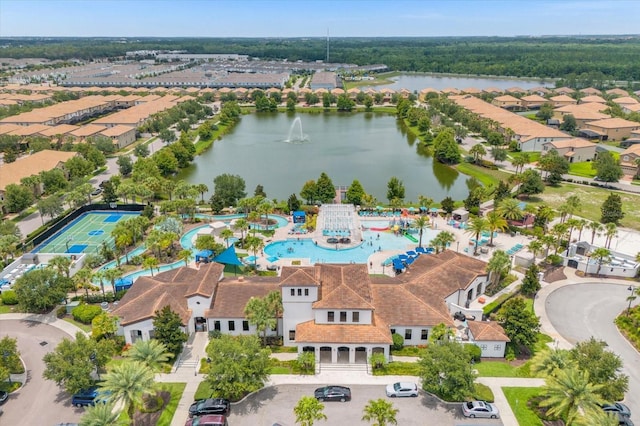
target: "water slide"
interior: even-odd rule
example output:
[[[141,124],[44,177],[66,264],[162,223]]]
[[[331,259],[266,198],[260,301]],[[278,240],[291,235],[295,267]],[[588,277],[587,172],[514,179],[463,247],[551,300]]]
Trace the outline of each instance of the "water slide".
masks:
[[[418,243],[418,239],[417,239],[410,234],[406,232],[404,233],[405,237],[406,237],[410,240],[415,243]]]

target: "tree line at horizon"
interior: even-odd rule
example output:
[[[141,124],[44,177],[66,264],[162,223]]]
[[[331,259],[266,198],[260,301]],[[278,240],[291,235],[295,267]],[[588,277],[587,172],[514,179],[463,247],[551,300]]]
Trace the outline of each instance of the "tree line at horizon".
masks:
[[[503,76],[550,78],[562,78],[577,85],[602,87],[610,81],[638,82],[640,78],[640,44],[637,37],[577,37],[550,37],[540,38],[500,37],[380,38],[332,38],[330,63],[354,63],[358,65],[384,64],[393,71],[427,72]],[[13,58],[31,58],[35,57],[57,60],[76,58],[87,60],[124,56],[127,51],[140,50],[183,50],[193,54],[213,54],[234,53],[267,59],[283,59],[313,62],[326,59],[326,40],[322,38],[218,38],[142,39],[130,40],[125,44],[111,42],[107,39],[6,38],[0,40],[4,47],[2,56]]]

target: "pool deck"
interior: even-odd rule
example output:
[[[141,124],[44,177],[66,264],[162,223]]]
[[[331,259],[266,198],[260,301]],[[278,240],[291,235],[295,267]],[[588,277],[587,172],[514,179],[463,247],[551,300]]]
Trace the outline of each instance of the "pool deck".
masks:
[[[449,231],[455,236],[455,240],[449,248],[473,257],[473,246],[468,243],[473,236],[463,229],[455,228],[447,223],[445,219],[439,216],[431,219],[432,229]],[[490,259],[495,250],[507,251],[517,244],[523,245],[525,250],[531,239],[523,235],[511,236],[505,233],[499,233],[493,240],[494,247],[488,247],[487,253],[480,253],[475,257],[486,262]],[[281,241],[294,238],[317,240],[319,246],[331,249],[334,245],[325,243],[326,238],[320,230],[305,234],[289,234],[293,227],[290,216],[288,225],[276,229],[274,236],[265,240],[265,244],[275,241]],[[382,274],[394,277],[393,266],[383,266],[383,262],[390,257],[405,252],[402,250],[383,250],[368,256],[369,274]],[[258,253],[257,266],[262,270],[266,270],[268,265],[274,264],[280,267],[285,266],[290,266],[294,260],[300,260],[300,266],[311,266],[310,259],[306,258],[295,259],[284,258],[272,263],[267,260],[268,255]],[[349,248],[357,247],[362,241],[353,241],[349,244],[340,244],[340,247]],[[363,224],[369,221],[383,221],[391,218],[377,217],[362,219]],[[427,245],[428,241],[423,241],[423,246]],[[464,248],[468,248],[468,252],[464,252]]]

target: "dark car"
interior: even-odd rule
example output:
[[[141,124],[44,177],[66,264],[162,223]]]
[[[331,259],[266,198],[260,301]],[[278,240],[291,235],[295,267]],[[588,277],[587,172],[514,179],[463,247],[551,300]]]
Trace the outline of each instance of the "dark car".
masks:
[[[338,401],[343,402],[351,400],[351,392],[350,388],[342,386],[326,386],[315,390],[314,395],[317,400],[321,402],[326,401]]]
[[[92,387],[81,391],[73,395],[71,400],[72,405],[77,407],[88,406],[92,406],[99,402],[107,402],[107,395],[101,395],[97,387]]]
[[[228,423],[224,415],[206,415],[192,418],[187,420],[184,426],[228,426]]]
[[[634,426],[634,424],[629,417],[627,417],[619,413],[618,414],[618,419],[619,423],[617,423],[621,426]]]
[[[230,404],[229,400],[220,398],[209,398],[195,401],[189,408],[189,417],[199,416],[213,414],[220,414],[224,415],[228,414],[230,408]]]
[[[601,407],[604,411],[609,412],[617,413],[625,417],[629,417],[631,416],[631,412],[629,408],[629,407],[624,404],[616,402],[616,403],[602,405]]]
[[[3,390],[0,390],[0,405],[5,403],[8,398],[9,393]]]
[[[94,189],[91,193],[91,196],[96,196],[100,195],[103,191],[102,188],[98,188]]]

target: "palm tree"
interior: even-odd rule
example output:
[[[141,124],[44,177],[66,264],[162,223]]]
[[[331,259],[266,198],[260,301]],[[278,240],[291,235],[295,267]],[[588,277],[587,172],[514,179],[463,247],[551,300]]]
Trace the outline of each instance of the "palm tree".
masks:
[[[70,269],[72,261],[69,257],[65,256],[55,256],[49,260],[48,264],[56,270],[58,274],[70,278]]]
[[[500,202],[496,210],[502,217],[508,220],[517,221],[522,219],[524,214],[520,206],[520,202],[518,200],[511,198],[506,198]]]
[[[293,410],[296,417],[296,424],[303,426],[313,426],[316,421],[322,420],[326,420],[327,416],[323,412],[325,406],[314,397],[308,396],[303,396],[296,405]]]
[[[420,207],[423,207],[428,211],[430,207],[434,202],[432,198],[421,195],[419,195],[418,198],[418,202]]]
[[[153,270],[154,268],[158,268],[159,263],[158,259],[153,256],[147,256],[143,261],[143,266],[145,269],[149,269],[151,273],[151,276],[153,276]]]
[[[184,260],[185,264],[185,267],[187,267],[189,262],[193,259],[193,250],[189,249],[184,249],[179,252],[177,257],[181,260]]]
[[[482,232],[487,230],[488,228],[487,220],[482,217],[475,217],[469,221],[469,227],[467,228],[466,233],[470,234],[475,236],[474,255],[478,255],[478,250],[479,239]]]
[[[610,252],[608,249],[604,248],[597,248],[592,252],[590,257],[596,259],[598,262],[598,267],[596,275],[599,275],[602,265],[604,262],[608,262],[611,260],[610,256]]]
[[[239,230],[241,233],[241,240],[244,245],[245,236],[245,232],[249,229],[249,223],[247,219],[241,218],[236,220],[235,224],[233,225],[234,229]]]
[[[555,254],[557,254],[559,250],[562,245],[563,239],[568,231],[569,227],[566,223],[556,223],[553,227],[550,233],[556,238],[554,243],[555,247]]]
[[[435,238],[431,240],[430,244],[434,246],[436,250],[436,254],[440,252],[440,247],[444,251],[448,245],[455,241],[455,237],[454,234],[448,231],[440,231]]]
[[[373,422],[373,426],[397,425],[396,416],[399,410],[394,408],[392,403],[380,398],[376,400],[369,400],[367,405],[364,407],[362,421]]]
[[[126,353],[126,356],[132,360],[140,362],[155,372],[161,371],[163,366],[174,356],[172,353],[168,352],[166,346],[161,342],[155,339],[145,340],[139,339],[132,345]]]
[[[233,237],[234,235],[233,231],[230,229],[226,228],[220,232],[220,237],[225,240],[226,246],[228,249],[229,247],[229,239]]]
[[[543,243],[539,240],[533,240],[528,246],[529,251],[533,254],[532,262],[534,262],[534,264],[538,253],[540,253],[543,247]]]
[[[481,145],[483,144],[476,144],[469,150],[469,154],[471,154],[472,155],[474,159],[474,163],[478,163],[478,160],[482,158],[483,156],[487,154],[487,153],[486,149]]]
[[[576,418],[573,424],[575,426],[619,426],[619,419],[617,414],[610,412],[605,411],[598,408],[594,409],[587,410]]]
[[[542,226],[544,232],[547,232],[547,228],[548,224],[553,218],[555,214],[554,210],[549,207],[550,206],[544,205],[538,205],[535,215],[536,217],[536,222]]]
[[[585,412],[591,410],[599,409],[598,405],[604,402],[598,394],[603,385],[597,384],[591,384],[589,381],[589,372],[585,371],[581,371],[574,367],[570,367],[562,370],[558,370],[556,375],[548,377],[543,393],[547,397],[539,403],[543,407],[549,407],[546,414],[561,417],[566,420],[566,424],[571,424],[580,412]]]
[[[413,224],[419,231],[419,247],[422,247],[422,240],[424,228],[426,228],[429,224],[429,220],[427,217],[420,215],[415,220]]]
[[[605,224],[605,231],[604,229],[606,239],[605,240],[605,247],[609,249],[613,238],[617,236],[617,227],[615,223],[610,222]]]
[[[76,291],[77,296],[77,288],[85,288],[87,300],[89,296],[88,290],[93,287],[92,284],[93,274],[91,270],[87,267],[83,267],[74,275],[72,279],[75,285]]]
[[[247,250],[253,252],[254,260],[254,267],[258,266],[257,265],[257,253],[264,245],[263,241],[261,238],[253,236],[254,237],[247,238],[246,246]]]
[[[578,219],[578,222],[576,226],[576,229],[578,229],[579,233],[577,240],[580,241],[581,241],[581,236],[584,229],[587,225],[589,223],[587,220],[583,219]]]
[[[572,365],[572,361],[569,358],[569,351],[560,349],[551,349],[538,352],[532,359],[531,366],[531,372],[545,377],[550,376],[555,376],[558,371],[568,368]]]
[[[103,270],[104,278],[111,282],[113,291],[115,291],[115,281],[121,277],[123,277],[122,276],[124,272],[121,268],[117,267],[119,268],[111,268]],[[103,288],[103,297],[104,295],[104,286]]]
[[[111,393],[111,400],[116,401],[121,401],[127,408],[129,419],[133,419],[135,405],[141,404],[143,400],[143,395],[152,391],[155,385],[153,372],[150,368],[138,361],[131,361],[122,363],[115,366],[104,376],[104,380],[101,386],[103,390]]]
[[[204,203],[204,193],[208,192],[209,190],[208,186],[206,184],[200,183],[201,184],[196,184],[195,187],[200,194],[201,196],[201,201],[203,205]]]
[[[257,206],[257,210],[260,215],[264,215],[265,217],[265,229],[269,230],[269,214],[274,212],[274,207],[271,201],[267,199],[265,199]]]
[[[493,247],[494,232],[499,231],[497,230],[503,231],[508,228],[508,224],[504,217],[494,210],[487,214],[487,226],[490,232],[490,239],[489,246]]]
[[[586,227],[591,230],[591,245],[593,245],[596,234],[599,236],[604,229],[602,225],[603,224],[601,224],[597,222],[590,222]]]
[[[117,426],[125,424],[122,420],[119,420],[120,410],[115,410],[115,404],[111,401],[104,403],[98,403],[92,406],[88,406],[85,411],[83,416],[80,421],[80,426],[110,426],[114,425]]]
[[[569,218],[571,218],[575,212],[579,209],[582,203],[580,198],[576,195],[571,195],[566,199],[565,204],[567,207],[567,212],[569,216]]]
[[[575,218],[570,218],[565,222],[568,227],[568,243],[570,244],[572,240],[572,236],[573,230],[578,228],[580,225],[580,220]]]
[[[492,281],[494,285],[498,283],[503,274],[510,268],[511,264],[511,260],[509,256],[504,251],[500,250],[496,250],[487,264],[486,269],[491,275]]]
[[[544,235],[543,235],[539,238],[540,242],[544,245],[545,249],[545,258],[549,255],[549,251],[551,247],[553,247],[555,243],[555,239],[552,235],[546,234]]]

